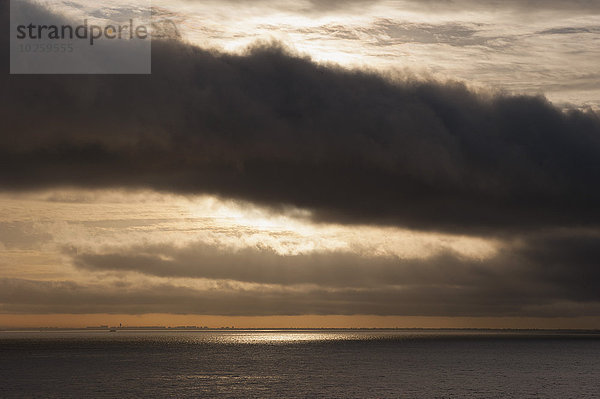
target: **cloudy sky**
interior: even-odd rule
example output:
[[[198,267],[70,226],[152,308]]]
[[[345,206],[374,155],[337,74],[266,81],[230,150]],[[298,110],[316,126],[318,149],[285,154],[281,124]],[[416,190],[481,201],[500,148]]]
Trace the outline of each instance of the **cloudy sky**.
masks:
[[[0,326],[74,326],[103,324],[220,325],[302,327],[334,326],[349,327],[531,327],[600,328],[600,159],[600,3],[593,1],[360,1],[244,1],[154,0],[155,18],[176,25],[178,39],[153,40],[151,75],[8,75],[8,51],[2,51],[0,163]],[[100,19],[137,3],[103,1],[103,8],[91,10],[89,3],[53,1],[53,11],[74,20],[91,14]],[[8,20],[7,2],[2,3],[2,18]],[[0,38],[1,47],[8,49],[8,37]]]

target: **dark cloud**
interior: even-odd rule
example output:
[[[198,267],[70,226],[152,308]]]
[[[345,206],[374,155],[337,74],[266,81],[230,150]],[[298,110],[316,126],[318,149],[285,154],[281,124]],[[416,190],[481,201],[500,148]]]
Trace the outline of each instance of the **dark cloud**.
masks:
[[[140,287],[128,286],[113,287],[101,285],[84,285],[71,282],[53,282],[11,279],[0,279],[0,313],[127,313],[131,314],[160,313],[230,315],[242,315],[246,316],[267,315],[336,314],[342,315],[363,314],[386,315],[441,316],[582,316],[598,315],[600,309],[598,302],[575,302],[571,301],[547,303],[533,295],[513,297],[508,293],[500,291],[484,292],[476,288],[460,289],[448,286],[441,287],[375,288],[361,290],[345,288],[337,290],[310,288],[303,290],[287,290],[260,288],[239,290],[222,287],[215,289],[199,290],[167,284]],[[497,302],[498,297],[504,297],[503,301]]]
[[[152,313],[156,312],[235,315],[358,314],[437,316],[543,316],[547,317],[596,316],[600,315],[600,295],[595,284],[599,279],[600,236],[593,232],[554,232],[524,239],[518,239],[491,259],[475,260],[448,253],[422,260],[403,260],[395,258],[366,257],[349,253],[331,253],[289,256],[277,255],[265,249],[249,249],[234,253],[202,244],[179,249],[166,246],[152,246],[124,249],[111,253],[74,255],[75,264],[80,268],[101,272],[110,271],[115,277],[121,272],[135,271],[156,276],[218,279],[215,288],[195,289],[178,286],[171,283],[137,286],[128,283],[83,285],[72,282],[47,282],[28,280],[0,279],[0,312],[23,313]],[[257,283],[249,286],[239,286],[239,281]]]
[[[133,271],[160,277],[186,277],[231,280],[264,284],[292,285],[307,284],[334,287],[353,287],[362,288],[370,286],[409,284],[443,284],[450,280],[454,282],[461,276],[472,282],[469,271],[477,269],[480,265],[476,262],[463,261],[456,254],[445,253],[428,260],[407,260],[394,257],[361,256],[351,252],[339,251],[292,255],[281,255],[269,248],[246,248],[238,250],[201,243],[197,243],[183,248],[167,245],[135,246],[110,252],[96,253],[81,252],[74,257],[74,264],[80,268],[95,271]]]
[[[0,112],[4,133],[0,138],[0,186],[3,191],[63,186],[102,187],[142,187],[185,193],[208,193],[277,207],[294,206],[312,210],[315,219],[345,223],[393,224],[422,229],[475,233],[485,233],[551,226],[597,226],[600,221],[600,119],[596,113],[572,111],[565,114],[540,97],[475,94],[460,83],[405,81],[393,82],[373,74],[314,64],[308,59],[290,55],[276,45],[260,45],[244,55],[219,54],[172,41],[153,43],[153,74],[149,76],[12,76],[3,73],[0,83],[2,95]]]
[[[590,231],[557,231],[517,238],[503,246],[494,257],[486,259],[472,259],[447,251],[426,259],[402,259],[391,256],[364,256],[350,252],[328,252],[293,255],[280,255],[267,248],[251,248],[235,251],[200,243],[181,248],[164,245],[139,246],[100,253],[80,253],[72,258],[78,268],[99,272],[137,272],[151,276],[200,278],[274,285],[286,295],[303,291],[307,297],[293,297],[292,309],[312,296],[329,295],[333,298],[351,296],[350,309],[357,307],[382,314],[432,315],[433,309],[443,309],[440,314],[478,316],[483,314],[497,316],[509,315],[532,316],[534,309],[549,311],[554,305],[567,303],[578,304],[581,313],[589,305],[588,315],[597,315],[600,296],[596,283],[600,277],[600,234]],[[568,316],[560,306],[556,310],[556,315]],[[314,311],[308,308],[299,312]]]

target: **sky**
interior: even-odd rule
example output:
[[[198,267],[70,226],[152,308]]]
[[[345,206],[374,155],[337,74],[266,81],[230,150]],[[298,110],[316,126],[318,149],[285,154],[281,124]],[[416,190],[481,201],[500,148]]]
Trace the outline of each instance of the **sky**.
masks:
[[[0,163],[0,326],[181,325],[256,327],[417,327],[600,328],[600,207],[600,73],[600,3],[591,1],[242,1],[154,0],[155,17],[178,28],[167,38],[152,41],[152,75],[8,75],[7,51],[2,51]],[[54,1],[52,11],[75,20],[93,11],[97,19],[137,3],[104,1],[102,10],[91,10],[89,3]],[[2,18],[8,19],[7,3],[2,3]],[[1,37],[0,46],[8,48],[8,37]]]

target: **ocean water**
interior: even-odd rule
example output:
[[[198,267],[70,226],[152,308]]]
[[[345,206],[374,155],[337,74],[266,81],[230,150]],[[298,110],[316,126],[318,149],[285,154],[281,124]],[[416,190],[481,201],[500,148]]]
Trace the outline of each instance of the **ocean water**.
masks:
[[[102,332],[0,332],[0,398],[198,398],[213,397],[236,398],[544,398],[600,398],[600,335],[575,333],[450,331],[252,331],[136,332],[132,331]]]

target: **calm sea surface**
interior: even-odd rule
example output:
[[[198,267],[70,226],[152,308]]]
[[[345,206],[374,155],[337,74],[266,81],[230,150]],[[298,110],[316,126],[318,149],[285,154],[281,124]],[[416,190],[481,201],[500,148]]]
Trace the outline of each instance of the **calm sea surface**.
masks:
[[[449,331],[274,331],[132,332],[0,332],[0,398],[192,398],[215,397],[238,398],[556,398],[600,398],[600,334],[516,333]]]

